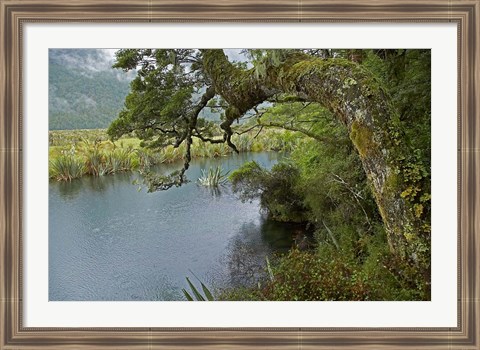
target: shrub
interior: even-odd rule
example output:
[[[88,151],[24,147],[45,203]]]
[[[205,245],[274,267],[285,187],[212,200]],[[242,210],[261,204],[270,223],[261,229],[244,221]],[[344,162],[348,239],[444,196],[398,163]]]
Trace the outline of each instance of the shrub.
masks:
[[[224,300],[259,300],[294,301],[345,301],[388,300],[419,300],[419,293],[412,293],[411,288],[402,284],[386,267],[381,265],[385,257],[376,256],[375,268],[371,269],[368,265],[356,264],[347,257],[336,251],[331,250],[322,254],[313,250],[307,251],[301,251],[293,248],[288,254],[278,259],[271,267],[273,279],[262,281],[261,288],[246,288],[223,291],[219,298]]]
[[[79,158],[72,154],[64,154],[49,161],[49,177],[57,180],[58,181],[70,181],[73,179],[83,176],[86,170],[83,160]]]
[[[234,192],[240,193],[240,197],[243,201],[247,200],[251,200],[259,197],[261,206],[267,210],[272,218],[278,221],[300,222],[306,220],[306,209],[303,203],[302,197],[295,187],[299,176],[299,172],[297,168],[291,164],[287,163],[278,163],[272,167],[271,171],[261,168],[256,162],[252,161],[243,165],[243,166],[231,174],[230,179],[232,182]]]
[[[92,149],[88,149],[85,153],[86,162],[85,160],[86,171],[87,173],[94,176],[99,176],[102,171],[104,159],[103,160],[103,155],[97,147],[96,147]]]

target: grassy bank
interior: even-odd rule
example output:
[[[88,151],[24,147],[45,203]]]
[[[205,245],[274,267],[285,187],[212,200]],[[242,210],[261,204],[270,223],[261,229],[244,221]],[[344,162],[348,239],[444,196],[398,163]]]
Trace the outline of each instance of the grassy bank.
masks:
[[[124,137],[114,142],[109,140],[105,130],[101,129],[75,130],[49,131],[49,178],[61,181],[67,181],[87,175],[98,176],[133,170],[158,164],[167,163],[183,160],[185,155],[185,145],[178,147],[168,146],[160,150],[153,150],[141,147],[139,138]],[[233,141],[240,152],[283,151],[291,152],[295,145],[303,141],[301,137],[289,131],[269,129],[264,131],[258,135],[256,131],[234,136]],[[225,144],[216,144],[204,143],[195,138],[192,150],[192,158],[211,158],[225,156],[234,151]]]

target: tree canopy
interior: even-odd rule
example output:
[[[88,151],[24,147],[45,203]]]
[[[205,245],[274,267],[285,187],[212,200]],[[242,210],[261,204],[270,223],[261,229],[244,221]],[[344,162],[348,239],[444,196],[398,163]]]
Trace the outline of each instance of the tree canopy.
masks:
[[[279,127],[304,133],[320,142],[335,142],[327,133],[313,132],[310,124],[294,118],[265,118],[265,111],[275,106],[299,103],[317,106],[317,112],[310,117],[310,122],[328,115],[345,128],[353,147],[357,152],[384,225],[391,252],[424,274],[430,269],[430,177],[429,160],[430,82],[430,50],[243,50],[250,62],[230,62],[223,49],[125,49],[117,51],[115,67],[126,71],[137,70],[137,77],[131,82],[131,91],[126,99],[124,108],[108,130],[110,136],[115,139],[130,132],[142,139],[145,146],[156,148],[186,143],[185,161],[182,169],[165,177],[147,172],[146,177],[151,191],[179,186],[187,180],[185,174],[191,160],[190,151],[194,137],[208,143],[226,143],[236,151],[232,136],[245,130],[244,119],[257,119],[251,127]],[[221,135],[215,134],[215,124],[200,116],[203,110],[218,111],[221,116]]]

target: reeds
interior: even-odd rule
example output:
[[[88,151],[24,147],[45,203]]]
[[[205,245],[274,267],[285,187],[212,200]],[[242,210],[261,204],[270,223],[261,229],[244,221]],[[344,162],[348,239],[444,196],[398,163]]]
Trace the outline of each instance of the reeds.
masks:
[[[153,150],[140,147],[140,140],[130,137],[123,138],[116,143],[109,141],[105,130],[89,130],[49,131],[49,147],[49,168],[50,178],[60,181],[69,181],[84,175],[99,176],[138,169],[138,168],[147,169],[157,164],[164,163],[171,163],[184,160],[186,151],[184,143],[177,148],[170,145],[160,150]],[[235,134],[232,139],[239,152],[284,151],[290,152],[304,138],[300,137],[292,137],[292,133],[287,131],[268,129],[258,135],[256,130],[240,135]],[[234,151],[224,143],[205,143],[195,138],[191,150],[191,158],[213,158],[227,156]],[[223,181],[221,176],[219,180],[214,178],[222,174],[215,174],[216,169],[210,170],[201,175],[207,186],[216,186],[215,184],[209,185],[209,179]]]
[[[254,139],[251,135],[247,134],[242,134],[240,135],[235,135],[232,140],[233,142],[236,146],[239,152],[248,152],[252,150],[252,147],[254,143]]]
[[[185,147],[183,144],[176,148],[170,145],[166,147],[159,151],[160,159],[160,163],[172,163],[178,161],[183,160],[185,155]]]
[[[87,173],[96,176],[100,176],[103,171],[103,154],[96,146],[95,148],[87,150],[84,155],[85,159],[85,164],[87,172]]]
[[[124,149],[120,148],[105,153],[105,174],[114,174],[120,172],[133,170],[135,167],[132,165],[136,162],[134,160],[135,154],[132,148],[128,148]]]
[[[78,178],[84,175],[86,170],[85,165],[83,160],[70,153],[66,153],[54,159],[50,160],[49,167],[49,177],[57,180],[58,181],[70,181],[73,179]]]
[[[201,169],[202,176],[198,179],[198,183],[203,186],[210,187],[217,187],[225,184],[228,180],[228,172],[225,172],[221,166],[215,166],[217,167],[207,169],[209,170]]]
[[[58,149],[56,156],[51,156],[49,164],[49,177],[58,181],[70,181],[73,179],[78,178],[84,175],[101,176],[114,173],[133,170],[138,167],[139,162],[137,154],[132,147],[122,148],[117,148],[113,143],[109,142],[102,143],[85,140],[80,144],[77,150],[73,145],[69,151],[63,150],[58,156]]]

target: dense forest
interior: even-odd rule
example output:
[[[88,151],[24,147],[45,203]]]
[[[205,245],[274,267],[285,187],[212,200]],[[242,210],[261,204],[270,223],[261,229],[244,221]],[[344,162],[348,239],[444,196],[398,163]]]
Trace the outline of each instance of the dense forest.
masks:
[[[108,133],[113,140],[130,135],[141,140],[141,146],[154,151],[170,147],[183,149],[183,167],[168,175],[143,168],[145,182],[151,192],[185,185],[194,145],[198,143],[227,145],[234,153],[239,151],[238,136],[253,132],[255,138],[270,129],[288,130],[283,138],[302,137],[284,160],[268,170],[251,161],[229,175],[233,189],[245,201],[259,199],[263,208],[274,221],[302,223],[304,229],[295,233],[295,244],[288,254],[267,261],[263,275],[253,285],[215,291],[215,298],[222,300],[430,300],[430,50],[243,50],[244,60],[238,63],[228,59],[223,50],[156,49],[123,49],[116,52],[115,67],[136,74],[119,117],[109,126]],[[203,118],[202,113],[220,115],[219,124]],[[306,235],[313,235],[313,240],[307,240]]]

